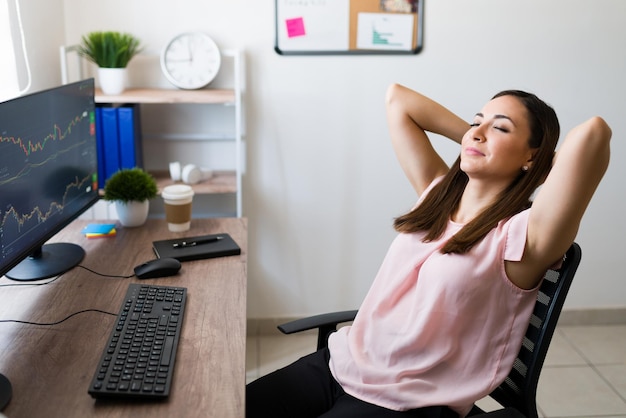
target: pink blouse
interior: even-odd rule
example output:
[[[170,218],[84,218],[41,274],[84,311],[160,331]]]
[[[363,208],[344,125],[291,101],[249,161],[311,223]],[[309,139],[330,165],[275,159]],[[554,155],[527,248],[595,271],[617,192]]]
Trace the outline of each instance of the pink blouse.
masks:
[[[500,223],[466,255],[443,254],[438,251],[449,237],[463,226],[450,221],[444,235],[435,242],[422,242],[423,233],[399,234],[392,244],[354,322],[331,335],[329,342],[331,372],[347,393],[367,402],[395,410],[405,410],[434,405],[447,405],[463,416],[469,412],[473,403],[487,395],[506,378],[519,351],[536,299],[538,288],[526,290],[517,287],[506,277],[503,260],[520,261],[523,255],[529,214],[526,210]]]

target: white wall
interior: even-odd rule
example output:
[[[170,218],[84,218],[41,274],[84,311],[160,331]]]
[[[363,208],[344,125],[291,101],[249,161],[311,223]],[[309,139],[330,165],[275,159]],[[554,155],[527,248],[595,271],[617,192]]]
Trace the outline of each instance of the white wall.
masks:
[[[62,44],[65,38],[64,27],[63,0],[52,0],[46,1],[40,0],[30,1],[8,0],[14,40],[19,89],[24,93],[34,92],[59,84],[60,78],[58,46]],[[23,30],[26,54],[24,54],[21,36]],[[21,29],[20,27],[18,17],[21,17]]]
[[[572,308],[626,306],[626,281],[621,266],[626,217],[624,149],[626,83],[622,80],[626,70],[626,3],[622,0],[583,1],[579,0],[474,0],[428,0],[425,4],[425,45],[422,53],[414,56],[278,56],[274,51],[274,2],[270,0],[231,0],[227,1],[181,0],[174,2],[162,0],[64,0],[66,43],[76,43],[88,30],[129,30],[144,40],[152,52],[158,52],[173,34],[190,29],[206,30],[222,48],[245,48],[247,61],[248,162],[244,185],[244,213],[249,219],[249,317],[289,316],[356,307],[363,297],[394,234],[390,222],[414,203],[415,197],[396,164],[388,139],[383,102],[386,86],[398,81],[435,97],[468,119],[498,90],[517,87],[537,93],[557,109],[564,132],[588,116],[600,113],[611,124],[614,134],[612,164],[585,217],[577,240],[583,246],[583,261],[566,306]],[[135,83],[164,84],[158,65],[139,60],[135,65]],[[443,141],[437,146],[451,162],[459,150]],[[45,67],[38,66],[36,77],[44,77]],[[30,1],[42,5],[48,0]],[[38,29],[48,31],[49,24]]]

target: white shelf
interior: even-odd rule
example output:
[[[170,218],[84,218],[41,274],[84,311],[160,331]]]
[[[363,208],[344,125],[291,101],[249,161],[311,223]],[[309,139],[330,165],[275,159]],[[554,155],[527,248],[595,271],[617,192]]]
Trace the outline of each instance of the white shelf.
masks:
[[[141,89],[128,89],[118,95],[106,95],[102,93],[100,89],[96,89],[95,98],[95,103],[134,103],[157,104],[215,104],[236,105],[236,94],[234,89],[209,89],[191,90],[169,89],[159,89],[143,88]]]
[[[212,177],[206,180],[200,182],[192,186],[196,194],[214,194],[237,193],[236,171],[217,171],[219,172],[214,172]],[[159,195],[163,188],[176,183],[170,177],[169,172],[158,171],[150,172],[157,181]]]
[[[142,133],[144,144],[150,141],[170,141],[172,147],[182,147],[190,141],[207,143],[234,142],[235,169],[231,171],[215,171],[212,178],[192,186],[197,194],[236,194],[236,207],[233,211],[237,217],[242,217],[242,175],[245,170],[243,139],[245,128],[243,113],[243,86],[245,81],[243,54],[240,50],[221,50],[222,56],[230,60],[229,65],[223,66],[221,70],[230,81],[224,83],[230,88],[209,88],[194,90],[186,90],[171,88],[131,88],[118,95],[106,95],[98,88],[95,93],[95,102],[99,104],[184,105],[207,105],[200,112],[214,112],[214,117],[227,122],[213,131],[204,127],[197,127],[205,131],[172,132],[167,129],[171,125],[159,126],[153,131],[144,128]],[[60,47],[62,76],[64,84],[68,81],[67,54],[76,52],[76,46]],[[168,184],[174,184],[166,172],[154,172],[160,190]],[[230,118],[222,119],[220,113],[215,113],[216,110],[224,107],[233,108],[226,113],[233,118],[230,125]],[[78,74],[82,77],[82,64],[79,57]],[[198,155],[200,159],[206,159],[206,155]],[[217,109],[212,105],[223,105]],[[168,156],[156,155],[160,159]]]

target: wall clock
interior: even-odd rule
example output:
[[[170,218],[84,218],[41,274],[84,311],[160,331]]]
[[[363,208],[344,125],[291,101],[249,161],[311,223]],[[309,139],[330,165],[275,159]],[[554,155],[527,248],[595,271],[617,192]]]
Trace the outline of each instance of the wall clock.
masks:
[[[219,49],[216,44],[207,34],[197,31],[192,31],[179,34],[173,37],[161,52],[161,69],[168,80],[177,87],[183,89],[198,89],[206,86],[217,76],[221,63],[221,57]]]

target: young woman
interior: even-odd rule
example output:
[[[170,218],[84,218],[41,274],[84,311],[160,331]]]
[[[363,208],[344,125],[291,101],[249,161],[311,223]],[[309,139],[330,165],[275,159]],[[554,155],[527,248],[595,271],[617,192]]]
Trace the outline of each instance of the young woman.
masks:
[[[514,90],[499,93],[475,115],[470,125],[436,102],[403,86],[391,85],[387,94],[388,123],[394,148],[404,172],[420,198],[412,211],[397,218],[394,225],[398,233],[353,323],[330,336],[329,347],[247,385],[247,417],[465,417],[474,402],[487,395],[505,379],[514,362],[534,306],[541,278],[548,267],[558,264],[576,236],[584,212],[608,165],[611,130],[604,120],[595,116],[571,130],[555,155],[560,128],[554,110],[532,94]],[[430,143],[427,132],[443,135],[461,145],[461,154],[449,169]],[[541,186],[531,205],[531,195]]]

